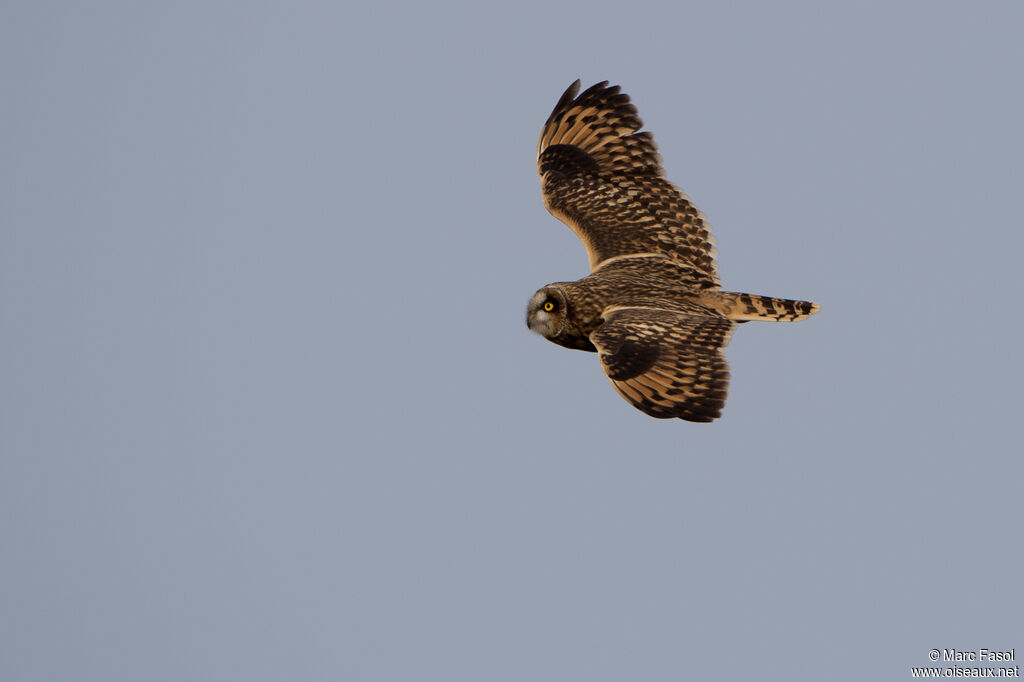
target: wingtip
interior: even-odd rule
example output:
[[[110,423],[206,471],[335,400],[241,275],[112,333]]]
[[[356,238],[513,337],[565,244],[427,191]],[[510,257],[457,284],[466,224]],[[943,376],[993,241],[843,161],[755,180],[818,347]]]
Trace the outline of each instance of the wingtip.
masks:
[[[617,94],[621,90],[621,86],[617,85],[609,85],[610,80],[603,80],[590,86],[583,91],[583,95],[591,94],[596,92],[607,91],[612,95]],[[559,101],[559,104],[565,104],[577,98],[581,92],[581,79],[577,78],[564,92]]]
[[[579,92],[581,87],[581,81],[578,77],[564,92],[556,106],[556,110],[560,106],[573,100]]]

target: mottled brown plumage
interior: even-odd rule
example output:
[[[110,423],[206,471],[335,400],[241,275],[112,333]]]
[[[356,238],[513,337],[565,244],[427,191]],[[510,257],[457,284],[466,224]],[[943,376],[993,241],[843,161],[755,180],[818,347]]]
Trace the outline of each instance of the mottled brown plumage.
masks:
[[[723,350],[737,321],[758,320],[795,321],[819,311],[816,303],[721,291],[716,267],[714,242],[704,216],[665,176],[651,132],[638,132],[643,125],[627,95],[603,81],[580,93],[577,80],[561,97],[542,130],[538,146],[538,166],[546,208],[576,232],[587,249],[592,273],[578,281],[550,284],[534,294],[527,311],[527,326],[555,343],[571,348],[598,352],[603,368],[618,393],[650,416],[707,422],[719,417],[727,395],[729,371]]]

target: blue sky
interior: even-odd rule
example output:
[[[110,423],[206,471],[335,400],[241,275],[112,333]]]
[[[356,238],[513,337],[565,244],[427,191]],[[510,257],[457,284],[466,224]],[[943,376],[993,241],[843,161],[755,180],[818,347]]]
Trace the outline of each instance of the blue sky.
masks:
[[[0,11],[0,220],[0,679],[341,680],[901,679],[934,648],[1021,648],[1021,448],[1018,304],[1024,111],[1020,3],[872,3],[849,8],[815,3],[564,3],[391,5],[178,3],[161,7],[105,2],[88,5],[9,3]],[[658,142],[668,172],[710,219],[726,289],[819,301],[822,313],[796,325],[743,324],[727,349],[734,377],[723,418],[710,426],[649,419],[614,394],[593,355],[555,347],[525,329],[525,304],[540,285],[586,275],[586,255],[573,234],[544,211],[534,165],[536,137],[557,96],[574,80],[620,82]]]

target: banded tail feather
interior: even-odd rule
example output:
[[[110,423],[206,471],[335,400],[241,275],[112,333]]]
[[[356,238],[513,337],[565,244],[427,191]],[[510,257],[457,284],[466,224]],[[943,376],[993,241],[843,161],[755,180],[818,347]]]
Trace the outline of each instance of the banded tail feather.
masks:
[[[815,302],[779,298],[735,292],[705,292],[704,296],[710,296],[713,300],[708,302],[729,319],[740,322],[755,320],[789,322],[802,320],[820,311],[820,306]]]

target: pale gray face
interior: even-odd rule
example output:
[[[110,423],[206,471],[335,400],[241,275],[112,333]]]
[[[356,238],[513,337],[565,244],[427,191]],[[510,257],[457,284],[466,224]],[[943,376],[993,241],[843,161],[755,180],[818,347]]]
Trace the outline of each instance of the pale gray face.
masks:
[[[567,302],[564,294],[558,287],[548,286],[536,292],[529,303],[527,313],[527,325],[529,329],[549,339],[554,339],[564,331],[566,323]]]

